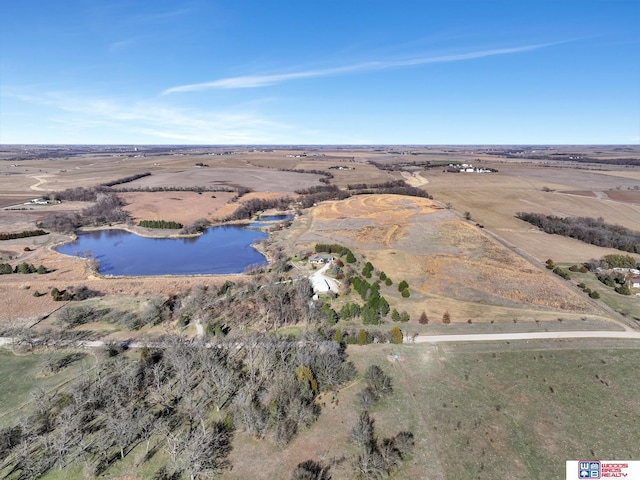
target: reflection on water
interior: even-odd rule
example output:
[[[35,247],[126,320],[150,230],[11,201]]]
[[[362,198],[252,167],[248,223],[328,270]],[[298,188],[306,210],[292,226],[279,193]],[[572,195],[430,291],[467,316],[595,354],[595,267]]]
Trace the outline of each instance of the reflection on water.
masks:
[[[64,254],[85,256],[88,250],[99,262],[99,270],[100,274],[134,276],[241,273],[249,266],[266,264],[266,258],[252,247],[253,243],[268,236],[262,232],[236,226],[218,226],[209,228],[203,235],[195,237],[165,238],[145,238],[123,230],[103,230],[80,233],[76,241],[57,247],[57,251]]]
[[[291,220],[295,217],[294,216],[290,214],[280,214],[276,215],[262,215],[257,218],[261,221],[284,221]]]
[[[274,226],[286,221],[293,220],[294,216],[290,214],[279,214],[277,215],[262,215],[258,217],[257,221],[250,222],[248,225],[251,228],[262,228]]]

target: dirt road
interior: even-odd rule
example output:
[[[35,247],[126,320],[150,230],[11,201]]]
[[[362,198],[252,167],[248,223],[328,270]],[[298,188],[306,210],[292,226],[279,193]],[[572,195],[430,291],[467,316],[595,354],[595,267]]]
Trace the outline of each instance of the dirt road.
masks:
[[[589,338],[637,340],[640,340],[640,332],[636,331],[564,331],[562,332],[536,332],[514,333],[488,334],[433,335],[422,335],[415,337],[413,343],[471,342],[514,341],[548,339],[574,339]],[[99,341],[83,341],[71,342],[71,346],[90,348],[97,348],[102,347],[108,342],[97,340]],[[10,337],[0,337],[0,347],[10,345],[14,343],[14,339]],[[148,344],[144,342],[130,342],[126,344],[128,348],[140,348]]]
[[[487,334],[436,335],[420,335],[415,338],[414,343],[421,343],[460,342],[477,341],[502,341],[525,340],[550,339],[568,339],[591,338],[604,338],[633,339],[640,340],[640,332],[634,331],[564,331],[562,332],[537,332],[515,333]]]

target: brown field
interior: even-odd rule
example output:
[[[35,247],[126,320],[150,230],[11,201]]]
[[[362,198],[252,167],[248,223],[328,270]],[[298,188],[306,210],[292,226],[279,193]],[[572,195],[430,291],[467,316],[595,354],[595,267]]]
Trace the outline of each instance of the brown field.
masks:
[[[163,172],[128,183],[128,187],[134,188],[175,186],[179,187],[212,186],[246,187],[257,192],[272,192],[293,193],[295,189],[306,188],[318,184],[319,175],[313,174],[280,171],[268,169],[248,168],[241,166],[236,168],[220,167],[192,168],[185,170]]]
[[[99,147],[85,154],[64,158],[64,147],[52,147],[52,158],[18,160],[5,151],[0,153],[0,205],[7,206],[54,190],[92,185],[147,171],[153,175],[123,186],[243,186],[255,191],[229,204],[233,194],[214,192],[121,193],[134,220],[161,219],[188,223],[201,218],[216,220],[228,215],[247,199],[281,196],[307,186],[319,185],[319,175],[283,172],[278,169],[312,169],[332,171],[335,184],[370,183],[404,177],[433,196],[434,200],[393,195],[371,195],[322,203],[296,217],[291,228],[273,234],[269,242],[293,255],[312,251],[315,243],[341,243],[393,279],[394,285],[380,288],[392,307],[409,312],[412,321],[400,326],[405,333],[477,333],[549,330],[603,330],[620,328],[617,317],[575,287],[580,275],[568,283],[544,268],[547,257],[566,265],[620,251],[590,246],[572,239],[545,234],[514,218],[518,211],[598,217],[640,231],[640,168],[503,158],[492,154],[492,147],[325,147],[252,150],[224,147],[132,151],[131,147],[119,147],[106,153]],[[380,439],[406,429],[415,433],[416,452],[393,474],[393,478],[556,478],[566,458],[636,458],[638,426],[627,419],[638,417],[634,391],[638,356],[636,343],[613,340],[526,341],[446,345],[383,344],[346,348],[361,375],[338,392],[324,392],[317,400],[323,407],[318,421],[283,448],[237,431],[229,459],[234,467],[219,474],[221,479],[288,478],[295,465],[310,458],[330,464],[334,480],[354,478],[350,462],[357,452],[347,439],[358,413],[356,394],[365,386],[361,374],[374,362],[392,376],[394,392],[371,409]],[[54,271],[44,275],[0,275],[0,330],[15,326],[56,327],[56,310],[65,305],[47,294],[53,287],[86,286],[105,295],[86,304],[133,309],[155,294],[171,295],[198,285],[220,285],[226,280],[239,281],[249,278],[242,275],[110,278],[93,275],[84,260],[59,254],[51,247],[71,237],[54,234],[0,242],[0,262],[41,264]],[[0,210],[0,232],[29,230],[49,212],[78,211],[87,204],[67,202],[60,205]],[[417,161],[481,163],[501,170],[495,174],[450,174],[439,168],[408,167],[405,171],[380,171],[367,160],[391,163]],[[112,478],[151,478],[153,464],[134,465],[134,455],[107,473]],[[638,148],[578,147],[590,154],[609,158],[639,156]],[[114,340],[134,335],[114,325],[88,324],[80,328]],[[84,474],[80,464],[50,472],[46,478],[76,478]],[[395,287],[403,279],[410,284],[411,298],[403,299]],[[339,296],[332,306],[338,310],[344,301],[361,301],[353,294]],[[416,320],[422,311],[429,313],[430,325],[419,325]],[[584,436],[595,420],[602,435]],[[554,147],[547,152],[572,153],[575,147]],[[451,312],[452,325],[441,325],[443,312]],[[341,327],[358,329],[361,322],[339,322]],[[294,274],[306,274],[301,262],[295,262]],[[354,166],[353,170],[327,170],[335,165]],[[152,334],[167,327],[159,326],[143,334]],[[162,450],[153,461],[167,459]],[[398,353],[401,361],[388,360]]]
[[[640,191],[636,190],[613,190],[605,192],[606,196],[610,199],[619,202],[624,202],[629,203],[640,204]]]
[[[298,237],[300,242],[325,242],[343,244],[363,254],[376,268],[385,272],[397,282],[403,279],[408,281],[414,292],[408,306],[392,288],[383,295],[390,295],[390,301],[417,317],[422,309],[439,316],[447,308],[455,321],[499,319],[521,309],[520,314],[535,316],[534,310],[603,315],[583,294],[578,293],[565,282],[538,265],[533,265],[473,224],[460,219],[456,214],[427,199],[390,195],[352,197],[343,201],[323,203],[313,210],[306,232]],[[499,314],[487,305],[508,310]]]
[[[640,206],[625,200],[620,202],[608,195],[618,187],[622,189],[633,188],[637,181],[610,175],[606,172],[547,168],[524,168],[520,165],[499,164],[497,174],[452,174],[434,170],[422,172],[430,183],[425,187],[437,200],[450,203],[457,212],[470,212],[473,219],[511,244],[541,261],[551,258],[567,262],[582,262],[618,251],[593,246],[568,238],[542,233],[514,217],[517,212],[535,212],[549,215],[603,217],[607,222],[621,225],[640,232]],[[554,191],[543,192],[544,186]]]
[[[206,219],[212,221],[217,220],[223,216],[220,212],[224,213],[229,201],[235,197],[235,193],[223,192],[204,192],[200,194],[193,192],[179,192],[133,192],[123,193],[119,195],[126,204],[124,210],[128,211],[134,221],[147,220],[158,220],[177,221],[185,225],[200,219]],[[233,204],[232,209],[236,208],[237,204]]]
[[[0,163],[0,204],[21,210],[0,209],[0,232],[34,229],[36,222],[50,212],[79,210],[87,205],[70,203],[45,207],[20,205],[25,201],[51,191],[78,186],[89,186],[145,172],[153,173],[122,187],[199,186],[251,187],[254,191],[236,202],[227,203],[233,195],[225,192],[195,192],[121,193],[134,220],[161,219],[188,223],[203,218],[214,221],[231,214],[241,202],[251,198],[277,197],[318,183],[319,175],[280,171],[281,169],[324,170],[334,174],[333,183],[341,187],[351,183],[375,183],[403,177],[433,195],[436,201],[390,196],[371,196],[324,204],[295,221],[294,228],[272,238],[293,253],[310,248],[316,242],[344,242],[397,280],[407,278],[414,292],[405,307],[413,317],[427,306],[437,316],[449,308],[455,321],[492,315],[496,319],[548,316],[561,312],[594,312],[594,304],[564,282],[539,267],[549,257],[558,262],[581,262],[619,251],[587,245],[573,239],[544,234],[514,217],[519,210],[550,214],[602,217],[607,221],[640,231],[640,167],[580,164],[544,160],[508,159],[490,154],[492,147],[319,147],[252,150],[223,147],[131,151],[131,147],[95,148],[78,155],[62,147],[51,149],[51,158],[21,159],[22,152],[3,151]],[[49,312],[54,305],[44,305],[48,299],[29,297],[34,289],[45,291],[52,286],[88,284],[103,292],[139,294],[176,291],[179,286],[204,281],[200,278],[102,279],[89,277],[82,262],[50,251],[48,246],[66,239],[54,235],[1,243],[0,254],[6,259],[61,266],[42,278],[0,278],[3,319],[28,318]],[[371,165],[370,160],[382,163],[460,161],[498,168],[499,174],[449,174],[438,168],[386,172]],[[580,152],[607,159],[637,155],[635,148],[626,151],[583,146]],[[577,150],[572,147],[556,147],[545,152],[568,154]],[[400,298],[391,288],[387,294],[393,302]],[[472,222],[462,220],[462,212],[471,212]],[[23,252],[24,246],[36,246],[36,252]],[[350,170],[328,169],[340,165]],[[217,276],[205,281],[222,281]]]

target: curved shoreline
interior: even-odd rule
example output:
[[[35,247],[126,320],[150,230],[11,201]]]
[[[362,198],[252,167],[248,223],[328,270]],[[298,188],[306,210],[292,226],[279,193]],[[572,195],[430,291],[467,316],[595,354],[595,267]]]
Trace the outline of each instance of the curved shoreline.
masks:
[[[205,231],[194,234],[166,235],[146,235],[142,232],[125,224],[114,224],[105,226],[87,227],[80,227],[76,232],[66,235],[66,239],[47,245],[47,249],[57,254],[79,259],[84,261],[91,260],[91,257],[84,257],[62,252],[56,249],[61,246],[72,243],[78,240],[79,234],[91,232],[111,231],[115,230],[125,232],[142,238],[153,239],[162,239],[175,240],[187,238],[196,238],[202,236],[208,229],[213,228],[229,226],[241,227],[248,226],[248,222],[242,221],[227,222],[207,227]],[[273,260],[273,258],[262,244],[266,238],[258,239],[249,244],[250,247],[263,257],[263,261],[245,266],[243,271],[239,272],[209,273],[176,273],[129,275],[117,275],[100,272],[98,267],[98,271],[91,271],[90,276],[96,279],[123,279],[150,278],[204,277],[235,276],[245,275],[247,269],[255,265],[261,268],[269,265]],[[269,235],[267,232],[261,231],[262,234]]]

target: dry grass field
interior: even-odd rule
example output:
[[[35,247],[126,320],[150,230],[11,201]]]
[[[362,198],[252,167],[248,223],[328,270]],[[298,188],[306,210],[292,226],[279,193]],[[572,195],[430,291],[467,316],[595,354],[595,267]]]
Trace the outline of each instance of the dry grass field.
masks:
[[[30,230],[48,213],[78,211],[88,205],[78,201],[49,206],[19,206],[25,200],[68,187],[90,186],[144,172],[152,173],[122,187],[221,186],[248,187],[254,191],[233,202],[234,193],[177,191],[120,193],[133,220],[172,220],[186,224],[202,218],[215,221],[226,217],[247,200],[291,195],[297,189],[319,185],[320,174],[281,171],[287,169],[328,171],[333,174],[332,184],[373,183],[403,178],[432,195],[433,199],[394,195],[362,195],[339,201],[325,201],[297,216],[290,228],[272,234],[268,242],[292,255],[311,251],[316,243],[338,243],[353,249],[361,264],[367,260],[395,282],[380,289],[392,308],[410,313],[410,323],[399,324],[404,332],[425,334],[592,330],[622,328],[603,302],[631,316],[638,315],[637,297],[627,297],[623,306],[615,292],[605,292],[602,303],[594,301],[574,286],[583,276],[567,282],[543,267],[547,257],[565,266],[620,251],[590,246],[572,239],[544,234],[514,217],[517,211],[528,211],[565,216],[595,216],[640,231],[640,167],[596,165],[500,156],[493,147],[322,147],[270,149],[216,147],[91,149],[79,154],[52,146],[51,155],[25,160],[8,149],[0,153],[0,233]],[[224,480],[263,478],[287,480],[297,464],[310,458],[330,464],[333,480],[353,479],[352,459],[358,452],[347,438],[360,410],[356,396],[365,384],[361,374],[374,363],[392,377],[394,393],[371,407],[379,439],[407,430],[415,434],[416,450],[391,478],[468,479],[561,478],[568,458],[638,458],[637,364],[640,359],[636,341],[582,339],[541,341],[347,346],[347,353],[358,369],[359,377],[336,392],[325,392],[316,399],[323,409],[317,422],[282,447],[237,431],[229,459],[233,467],[218,476]],[[0,242],[0,262],[43,264],[51,273],[0,275],[0,329],[16,326],[59,327],[55,312],[67,303],[52,301],[49,290],[85,286],[104,295],[84,302],[86,306],[136,309],[156,293],[168,296],[199,285],[221,285],[225,280],[244,281],[245,275],[108,278],[93,274],[84,260],[59,254],[51,247],[72,237],[55,234]],[[26,401],[29,390],[49,380],[36,378],[37,354],[22,358],[1,352],[0,384],[12,410]],[[141,442],[123,461],[115,463],[99,478],[150,479],[169,458],[162,448],[150,462],[139,464],[144,447]],[[479,163],[500,170],[490,174],[445,173],[442,167],[424,168],[425,161]],[[610,159],[640,156],[639,148],[579,147],[586,154]],[[88,324],[79,328],[111,340],[136,335],[115,324]],[[85,477],[84,466],[78,463],[45,475],[51,480]],[[380,170],[369,162],[408,165],[399,171]],[[401,280],[409,282],[411,298],[402,298],[396,287]],[[542,153],[571,155],[575,147],[552,147]],[[332,306],[360,299],[353,293],[339,296]],[[294,276],[308,274],[303,262],[295,262]],[[417,318],[423,310],[429,315],[430,325],[418,325]],[[340,322],[339,327],[362,329],[360,321]],[[451,315],[452,325],[439,322],[446,310]],[[163,324],[140,334],[150,335],[168,327]],[[601,289],[593,275],[588,277],[589,286]],[[184,333],[196,335],[193,323]],[[584,435],[596,424],[596,434]]]
[[[216,147],[171,150],[116,148],[112,151],[92,150],[79,154],[63,149],[51,149],[52,157],[21,159],[22,152],[3,151],[0,163],[0,205],[21,204],[0,210],[0,232],[29,230],[48,213],[80,210],[87,205],[71,202],[50,206],[23,206],[22,202],[51,191],[80,186],[89,186],[149,171],[151,175],[129,183],[125,187],[216,186],[249,187],[255,191],[230,204],[231,192],[133,192],[120,194],[134,221],[164,219],[187,224],[202,217],[214,222],[232,213],[242,202],[252,198],[278,197],[318,183],[319,175],[280,171],[286,169],[331,171],[333,184],[372,183],[402,178],[432,194],[436,201],[394,196],[369,196],[322,204],[295,221],[294,228],[272,238],[294,253],[312,247],[315,242],[343,243],[353,248],[396,280],[405,279],[411,284],[412,296],[401,305],[414,317],[426,308],[437,317],[449,309],[454,321],[550,317],[558,314],[603,314],[584,295],[536,264],[552,257],[556,262],[581,262],[618,251],[591,246],[568,238],[544,234],[514,217],[517,211],[530,211],[558,215],[602,216],[606,221],[640,231],[640,168],[602,164],[588,165],[538,160],[508,159],[495,155],[492,147],[413,147],[405,149],[390,147],[312,147],[305,149],[249,149]],[[50,246],[66,238],[58,235],[2,242],[0,256],[13,262],[27,261],[56,269],[41,278],[34,276],[0,278],[4,319],[33,318],[55,309],[48,299],[31,297],[33,290],[46,291],[52,286],[88,284],[103,292],[138,294],[169,292],[203,279],[170,278],[105,279],[90,277],[82,261],[51,252]],[[499,169],[496,174],[450,174],[436,168],[407,167],[406,171],[382,171],[368,162],[392,164],[399,162],[468,162]],[[638,152],[583,147],[585,154],[608,158],[630,157]],[[574,151],[573,147],[558,147],[544,152],[567,155]],[[400,297],[389,288],[390,301],[399,303]],[[463,220],[462,212],[470,212],[472,221]],[[36,247],[34,252],[23,252],[25,246]]]
[[[639,198],[634,188],[640,184],[636,179],[614,176],[609,172],[574,170],[550,167],[544,168],[525,167],[521,165],[499,164],[497,174],[454,174],[431,170],[421,173],[430,181],[426,189],[438,200],[450,204],[459,212],[470,212],[472,219],[494,232],[508,242],[543,262],[548,258],[569,262],[583,262],[593,258],[598,258],[617,251],[588,245],[573,239],[542,233],[527,223],[514,218],[517,212],[534,212],[548,215],[602,217],[609,223],[618,224],[640,232],[640,203],[633,202]],[[545,187],[551,191],[544,191]]]
[[[484,231],[433,201],[421,198],[392,195],[364,195],[337,202],[325,202],[314,209],[306,232],[297,237],[299,242],[339,243],[360,252],[378,269],[383,271],[397,282],[404,279],[409,282],[413,293],[411,300],[399,300],[399,295],[391,289],[388,294],[397,297],[392,300],[416,318],[422,309],[439,318],[448,309],[454,321],[482,321],[519,316],[514,312],[521,308],[520,316],[535,316],[534,310],[603,315],[583,294],[578,293],[565,282],[541,267],[533,265],[488,235]],[[498,314],[490,306],[508,310]]]
[[[178,192],[133,192],[123,193],[118,196],[126,203],[124,210],[128,212],[136,223],[141,220],[174,220],[186,225],[200,219],[205,219],[212,221],[220,219],[228,208],[228,202],[235,197],[235,193],[223,192],[204,192],[200,194],[188,191]]]

